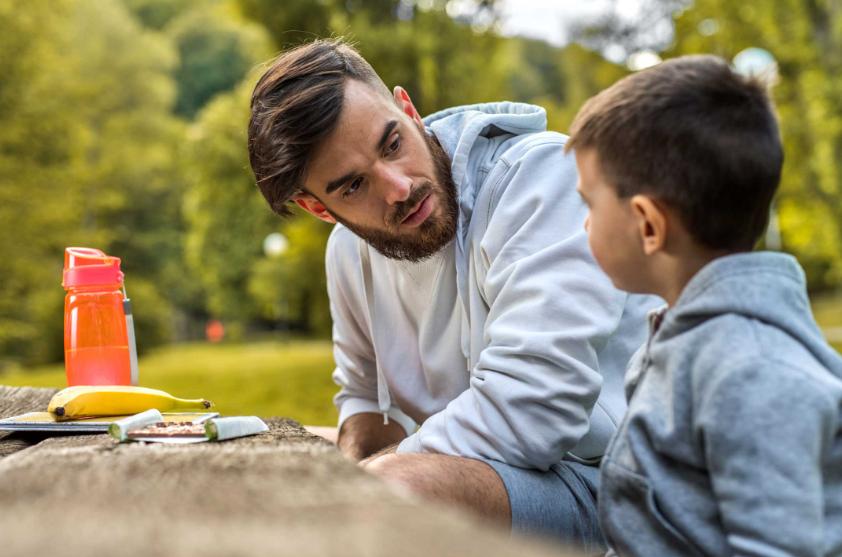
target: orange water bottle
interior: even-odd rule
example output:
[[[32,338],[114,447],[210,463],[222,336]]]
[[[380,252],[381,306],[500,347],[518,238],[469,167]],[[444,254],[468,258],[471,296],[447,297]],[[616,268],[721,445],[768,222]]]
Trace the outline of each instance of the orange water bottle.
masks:
[[[129,335],[126,312],[124,305],[123,274],[120,269],[120,259],[109,256],[96,248],[66,248],[62,285],[67,292],[65,299],[65,363],[68,385],[132,385],[132,360]]]

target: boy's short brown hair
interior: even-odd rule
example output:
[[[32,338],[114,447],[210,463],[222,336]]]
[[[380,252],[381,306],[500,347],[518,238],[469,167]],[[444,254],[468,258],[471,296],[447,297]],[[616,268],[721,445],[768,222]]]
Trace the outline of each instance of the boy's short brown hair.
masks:
[[[664,62],[654,67],[628,76],[592,98],[581,108],[572,125],[570,139],[564,149],[595,149],[601,169],[620,197],[625,198],[640,193],[650,195],[677,211],[682,223],[697,242],[710,248],[737,251],[750,251],[767,225],[770,204],[780,180],[783,154],[777,121],[764,85],[758,80],[739,75],[722,59],[712,56],[686,56]]]
[[[272,209],[280,215],[289,215],[287,203],[301,187],[309,160],[314,150],[336,127],[342,110],[346,79],[353,79],[366,83],[391,98],[388,89],[372,67],[352,46],[340,39],[313,41],[281,54],[274,60],[255,86],[251,101],[251,116],[248,131],[248,146],[250,163],[260,190]]]

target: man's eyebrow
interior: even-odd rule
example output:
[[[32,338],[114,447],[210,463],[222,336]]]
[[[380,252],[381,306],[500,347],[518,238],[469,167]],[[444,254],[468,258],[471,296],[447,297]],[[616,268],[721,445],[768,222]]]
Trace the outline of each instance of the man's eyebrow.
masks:
[[[381,151],[394,129],[398,124],[398,120],[391,120],[385,124],[384,130],[377,144],[376,151]],[[355,172],[350,172],[329,182],[326,188],[326,194],[331,194],[354,176]]]
[[[397,120],[390,120],[386,125],[377,146],[378,151],[382,150],[389,137],[396,126],[397,126],[398,122]]]
[[[355,175],[355,172],[349,172],[341,177],[329,182],[326,188],[326,194],[330,194],[334,192]]]

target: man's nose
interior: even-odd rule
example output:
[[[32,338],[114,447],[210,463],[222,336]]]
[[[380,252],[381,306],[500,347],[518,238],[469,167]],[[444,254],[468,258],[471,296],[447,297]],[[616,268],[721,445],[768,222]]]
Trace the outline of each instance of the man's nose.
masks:
[[[405,201],[410,195],[412,188],[412,181],[411,177],[407,176],[397,168],[384,163],[378,170],[378,180],[383,197],[390,206]]]

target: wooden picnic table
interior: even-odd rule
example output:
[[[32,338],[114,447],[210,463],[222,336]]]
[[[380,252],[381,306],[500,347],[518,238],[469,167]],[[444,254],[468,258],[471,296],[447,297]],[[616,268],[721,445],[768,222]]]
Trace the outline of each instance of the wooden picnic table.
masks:
[[[402,495],[343,458],[332,444],[305,431],[296,421],[273,417],[269,433],[218,443],[168,445],[139,443],[119,444],[105,434],[47,436],[43,434],[0,432],[0,553],[5,557],[28,556],[253,556],[433,556],[437,555],[537,557],[571,555],[559,547],[510,536],[463,512]],[[54,390],[0,386],[0,418],[45,409]]]

